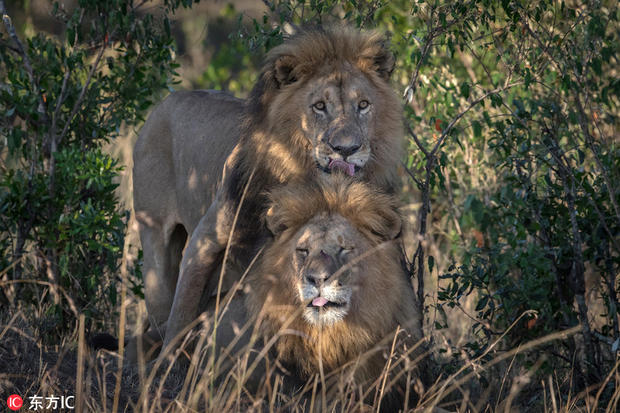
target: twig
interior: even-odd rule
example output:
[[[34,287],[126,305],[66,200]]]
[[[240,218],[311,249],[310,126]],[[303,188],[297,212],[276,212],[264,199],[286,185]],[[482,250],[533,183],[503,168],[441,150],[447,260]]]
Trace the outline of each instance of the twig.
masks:
[[[128,224],[123,247],[123,252],[120,269],[121,281],[120,313],[119,330],[119,336],[118,340],[119,344],[118,355],[119,353],[113,400],[112,413],[117,413],[120,397],[125,346],[126,303],[125,300],[127,292],[128,274],[128,267],[130,258],[129,249],[130,247],[129,232],[135,223],[135,217],[133,213]],[[156,371],[157,367],[152,370]]]
[[[612,258],[610,243],[605,240],[602,244],[605,260],[605,265],[607,272],[604,277],[606,283],[608,288],[609,302],[609,313],[611,316],[614,335],[614,340],[620,340],[620,332],[618,318],[618,299],[615,284],[615,278],[614,266]]]
[[[148,0],[142,0],[141,2],[134,6],[132,6],[132,11],[135,11],[144,5]]]
[[[110,98],[108,105],[104,108],[100,117],[100,123],[103,124],[107,123],[106,117],[111,113],[111,109],[113,108],[121,93],[120,90],[116,89],[114,95],[114,96]],[[140,61],[143,55],[143,50],[141,47],[135,59],[130,71],[124,78],[126,82],[128,82],[133,79],[133,76],[135,72],[136,68]]]
[[[590,373],[595,373],[598,366],[595,358],[589,350],[597,351],[593,346],[592,333],[588,319],[588,309],[585,299],[585,281],[581,234],[577,220],[577,213],[575,203],[575,178],[564,155],[559,146],[557,138],[554,132],[551,128],[546,128],[552,143],[549,147],[549,152],[559,166],[559,176],[563,186],[566,196],[572,235],[571,245],[573,252],[571,274],[571,287],[574,293],[577,303],[586,353],[587,369]]]
[[[419,149],[423,152],[423,153],[426,157],[430,156],[428,151],[423,144],[422,144],[417,135],[413,130],[410,125],[407,124],[408,131],[414,140]]]
[[[502,361],[512,357],[517,354],[525,352],[552,341],[559,340],[564,340],[579,331],[579,325],[575,327],[562,331],[552,333],[540,338],[535,339],[528,342],[523,345],[509,351],[502,353],[481,367],[482,370],[486,370]],[[442,398],[440,396],[449,394],[453,391],[460,385],[471,379],[478,371],[470,372],[456,380],[457,376],[469,366],[464,366],[447,378],[439,390],[432,396],[437,403]],[[480,360],[498,343],[504,338],[500,337],[480,355],[474,361]],[[510,331],[515,324],[529,312],[525,311],[506,331]],[[451,386],[450,382],[455,382]]]
[[[594,331],[593,334],[597,339],[611,346],[612,344],[613,346],[614,341],[613,339],[602,334],[596,331]]]
[[[67,83],[71,73],[68,69],[63,78],[63,81],[60,92],[52,118],[52,123],[49,134],[49,143],[51,149],[51,142],[56,140],[55,132],[56,133],[57,122],[61,107],[65,97]]]
[[[520,84],[523,84],[523,81],[518,81],[506,84],[503,86],[492,90],[486,93],[472,101],[467,108],[462,111],[454,117],[448,125],[443,131],[441,136],[438,138],[437,142],[433,148],[430,153],[434,156],[443,143],[443,142],[456,124],[466,113],[489,96],[500,93]]]
[[[402,165],[405,170],[410,177],[416,184],[419,187],[423,186],[422,185],[422,183],[417,179],[412,171],[408,168],[404,162],[401,162]]]
[[[84,329],[85,325],[85,314],[79,314],[78,341],[78,347],[76,388],[76,411],[84,411],[84,363],[86,346]]]
[[[363,28],[367,23],[371,22],[374,15],[377,10],[381,5],[381,4],[380,0],[375,0],[371,2],[371,3],[368,7],[368,9],[360,25],[360,28]]]
[[[28,280],[24,279],[22,280],[14,280],[0,281],[0,287],[4,287],[8,285],[19,284],[36,284],[48,286],[50,289],[54,287],[52,283],[46,281],[38,280]],[[73,300],[67,291],[61,286],[56,285],[56,288],[62,293],[66,300],[71,311],[75,316],[75,317],[79,317],[79,313],[75,304]]]
[[[0,40],[0,45],[1,47],[5,47],[12,51],[12,52],[20,54],[19,53],[19,49],[13,46],[7,42],[1,41]]]
[[[428,31],[426,35],[423,40],[422,50],[420,58],[417,64],[413,75],[406,90],[406,96],[409,92],[412,96],[415,94],[417,87],[417,82],[419,75],[420,70],[423,63],[427,56],[430,51],[435,34],[434,35],[432,24],[432,13],[428,21]]]
[[[70,76],[70,72],[68,69],[64,76],[60,94],[56,106],[52,119],[52,124],[48,135],[49,153],[48,176],[49,176],[48,191],[51,200],[55,198],[55,154],[57,150],[56,125],[64,97],[68,80]],[[47,269],[48,277],[57,284],[60,282],[57,271],[56,266],[57,259],[56,252],[53,248],[48,248],[46,254]],[[54,207],[52,202],[48,204],[49,217],[54,216]],[[59,296],[53,288],[51,293],[54,293],[55,299],[59,300]]]

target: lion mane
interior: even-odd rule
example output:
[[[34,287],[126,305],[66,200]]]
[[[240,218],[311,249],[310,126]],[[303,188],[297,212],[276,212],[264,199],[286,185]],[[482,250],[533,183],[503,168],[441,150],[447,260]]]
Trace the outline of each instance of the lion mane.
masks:
[[[388,372],[390,384],[381,411],[393,411],[403,406],[403,381],[402,368],[411,368],[415,378],[428,383],[427,360],[418,303],[404,266],[399,234],[402,230],[397,198],[363,182],[352,180],[342,174],[303,183],[274,188],[266,194],[267,204],[264,220],[272,236],[266,243],[255,264],[249,268],[246,281],[233,291],[222,315],[216,311],[212,298],[206,305],[207,320],[222,316],[217,325],[215,345],[219,357],[224,357],[218,377],[223,380],[232,371],[255,357],[261,358],[256,370],[243,377],[243,385],[252,393],[272,379],[269,366],[283,367],[288,377],[283,392],[294,394],[323,370],[327,379],[328,398],[337,386],[329,386],[342,377],[354,377],[355,386],[375,387],[386,366],[386,357],[395,342],[394,364]],[[302,314],[309,306],[300,296],[299,283],[305,276],[294,263],[300,242],[306,243],[309,235],[311,245],[304,244],[309,258],[333,253],[342,245],[355,249],[357,254],[343,264],[338,260],[326,280],[342,289],[350,286],[352,293],[348,298],[347,314],[337,322],[322,325],[310,322]],[[161,331],[153,330],[142,338],[142,350],[149,353],[157,350],[161,341],[160,333],[166,329],[165,323]],[[128,348],[135,353],[138,345],[133,342]],[[339,278],[347,268],[351,271],[344,277]],[[321,289],[320,295],[333,299]],[[401,362],[400,356],[414,362]]]
[[[402,265],[402,251],[397,236],[402,228],[394,197],[362,183],[336,179],[329,182],[321,180],[303,187],[282,187],[271,192],[271,206],[267,213],[268,226],[276,233],[274,241],[266,247],[256,271],[248,281],[250,293],[245,296],[247,313],[260,319],[261,330],[266,339],[281,334],[283,330],[295,331],[295,334],[282,334],[275,345],[276,358],[295,371],[298,378],[304,380],[319,372],[319,358],[326,372],[332,371],[356,360],[355,377],[360,383],[374,380],[379,376],[386,363],[383,353],[390,344],[398,326],[406,331],[400,335],[412,346],[422,339],[421,320],[414,292]],[[292,256],[295,252],[294,237],[299,230],[307,227],[308,221],[317,216],[335,216],[342,216],[356,229],[371,247],[360,256],[366,281],[354,292],[356,297],[347,315],[342,321],[329,326],[318,327],[304,320],[299,311],[306,303],[299,303],[293,284],[299,277],[292,265]],[[321,231],[311,225],[310,231]],[[328,242],[322,239],[320,249]]]

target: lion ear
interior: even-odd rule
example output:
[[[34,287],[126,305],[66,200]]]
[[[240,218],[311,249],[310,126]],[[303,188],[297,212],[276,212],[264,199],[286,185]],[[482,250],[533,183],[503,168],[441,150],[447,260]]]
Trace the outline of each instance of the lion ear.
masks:
[[[394,56],[390,50],[387,41],[382,41],[379,45],[378,51],[373,58],[374,65],[373,65],[376,71],[380,77],[388,81],[395,67],[395,60]]]
[[[293,83],[297,80],[295,76],[294,71],[298,63],[297,58],[291,55],[282,55],[275,59],[274,66],[274,76],[277,82],[280,87],[286,85]]]
[[[387,81],[390,77],[395,67],[395,58],[389,47],[389,41],[387,37],[376,32],[371,35],[371,36],[364,50],[360,54],[360,65],[366,70],[376,72],[379,77]]]
[[[390,241],[399,237],[402,232],[402,219],[400,214],[396,208],[391,207],[381,211],[379,220],[374,224],[375,228],[371,228],[371,231],[383,241]]]
[[[276,237],[288,228],[282,215],[283,214],[278,213],[278,209],[275,205],[271,205],[268,209],[265,216],[265,223],[267,228],[272,235]]]

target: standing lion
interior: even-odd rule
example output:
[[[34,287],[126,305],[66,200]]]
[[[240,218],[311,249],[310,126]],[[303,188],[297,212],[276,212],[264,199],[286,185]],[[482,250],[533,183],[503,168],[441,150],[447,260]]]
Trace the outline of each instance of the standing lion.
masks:
[[[376,33],[334,28],[300,32],[269,52],[262,72],[247,102],[213,91],[175,92],[154,110],[143,127],[134,151],[134,206],[144,252],[145,299],[151,325],[157,326],[168,320],[164,346],[168,348],[176,335],[197,316],[200,298],[206,288],[210,294],[220,282],[215,274],[229,245],[231,255],[241,260],[252,255],[265,234],[263,215],[266,204],[265,191],[280,185],[311,181],[338,170],[356,180],[362,180],[388,193],[397,192],[400,186],[396,169],[402,156],[403,128],[401,103],[388,82],[395,63],[384,37]],[[224,277],[220,289],[224,291],[231,281]]]

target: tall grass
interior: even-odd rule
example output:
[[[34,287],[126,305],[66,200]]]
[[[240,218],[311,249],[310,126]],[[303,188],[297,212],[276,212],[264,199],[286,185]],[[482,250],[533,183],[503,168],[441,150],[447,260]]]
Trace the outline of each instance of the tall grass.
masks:
[[[605,375],[605,380],[576,394],[571,393],[571,377],[551,374],[537,382],[532,381],[546,356],[536,351],[545,345],[556,344],[579,332],[579,327],[553,333],[509,350],[497,350],[493,345],[481,356],[456,366],[435,353],[433,357],[437,378],[425,388],[419,379],[418,358],[413,358],[414,348],[397,351],[397,339],[381,343],[339,370],[316,375],[294,393],[287,384],[287,377],[278,373],[278,360],[262,361],[264,367],[260,379],[253,384],[253,373],[275,340],[268,342],[259,354],[254,346],[256,339],[234,352],[231,346],[216,354],[214,350],[213,317],[206,314],[198,319],[198,326],[185,335],[179,349],[164,361],[146,363],[143,359],[135,366],[125,366],[121,355],[105,351],[93,352],[87,349],[83,315],[73,335],[57,345],[45,347],[34,336],[26,314],[19,310],[10,317],[4,313],[0,330],[0,389],[3,394],[21,394],[28,408],[28,396],[75,395],[76,411],[99,412],[136,412],[253,411],[379,411],[386,396],[402,379],[407,396],[414,392],[421,394],[414,406],[406,402],[404,408],[408,411],[498,411],[509,412],[529,409],[548,412],[616,412],[620,398],[620,360]],[[373,381],[362,386],[352,381],[352,373],[360,361],[378,350],[387,356],[382,374]],[[126,307],[134,305],[131,299],[121,300],[121,317],[117,327],[125,326]],[[518,356],[528,355],[535,361],[529,369],[518,363]],[[240,332],[256,330],[254,325],[240,326]],[[295,334],[283,330],[280,334]]]

